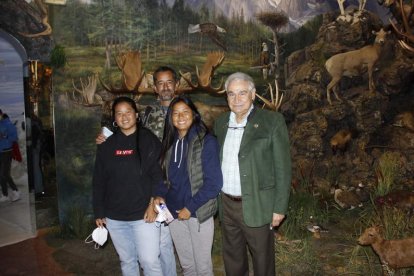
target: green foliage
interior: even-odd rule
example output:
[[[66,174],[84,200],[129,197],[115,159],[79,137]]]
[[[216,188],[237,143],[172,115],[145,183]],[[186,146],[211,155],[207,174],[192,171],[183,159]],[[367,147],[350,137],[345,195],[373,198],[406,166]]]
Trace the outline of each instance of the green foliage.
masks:
[[[398,153],[392,152],[385,152],[380,158],[376,169],[377,179],[378,181],[375,193],[376,196],[383,196],[391,191],[397,183],[400,172],[399,168],[400,166],[400,157]]]
[[[67,56],[66,58],[65,48],[62,46],[57,44],[51,52],[51,56],[50,61],[52,67],[58,69],[56,68],[61,68],[65,66],[67,62]]]
[[[315,222],[320,223],[325,223],[328,218],[328,212],[320,208],[319,204],[318,199],[311,194],[307,192],[298,192],[291,195],[287,214],[287,218],[279,229],[288,239],[298,239],[303,238],[310,235],[306,227],[308,225]]]

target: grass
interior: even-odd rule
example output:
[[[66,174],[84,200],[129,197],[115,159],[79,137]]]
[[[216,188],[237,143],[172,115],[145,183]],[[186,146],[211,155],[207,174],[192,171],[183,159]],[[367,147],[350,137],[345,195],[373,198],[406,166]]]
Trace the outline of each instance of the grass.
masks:
[[[383,196],[390,192],[398,183],[400,163],[400,157],[399,153],[393,152],[385,152],[380,158],[376,169],[376,173],[378,182],[375,192],[375,196]]]

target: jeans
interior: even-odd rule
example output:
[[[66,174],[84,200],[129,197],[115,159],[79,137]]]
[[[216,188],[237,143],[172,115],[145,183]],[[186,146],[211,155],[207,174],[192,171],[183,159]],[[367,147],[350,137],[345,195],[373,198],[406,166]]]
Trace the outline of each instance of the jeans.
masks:
[[[161,224],[160,229],[161,229],[160,242],[160,248],[161,252],[160,257],[161,265],[163,273],[164,276],[175,276],[177,275],[176,270],[176,264],[175,260],[174,249],[172,240],[169,227],[164,225],[165,224]]]
[[[119,221],[106,218],[106,225],[111,237],[112,241],[119,256],[121,264],[121,268],[123,276],[135,276],[139,275],[139,271],[138,260],[144,272],[144,275],[155,276],[163,276],[159,257],[160,253],[160,249],[159,245],[160,241],[160,229],[155,226],[155,223],[147,223],[143,220],[131,221]]]

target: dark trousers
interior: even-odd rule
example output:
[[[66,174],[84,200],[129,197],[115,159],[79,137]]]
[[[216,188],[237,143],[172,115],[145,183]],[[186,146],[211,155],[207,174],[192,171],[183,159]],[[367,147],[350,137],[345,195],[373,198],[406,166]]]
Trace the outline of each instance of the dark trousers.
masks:
[[[243,220],[242,201],[233,201],[222,194],[222,199],[223,217],[222,221],[223,251],[223,256],[226,274],[228,276],[249,276],[248,257],[246,247],[247,245],[252,257],[254,276],[275,276],[275,262],[274,235],[273,231],[269,229],[269,225],[267,224],[261,227],[250,227],[245,224]]]
[[[8,151],[0,152],[0,182],[2,190],[2,192],[4,196],[8,196],[8,188],[7,184],[9,184],[12,190],[17,190],[17,188],[11,176],[11,170],[12,154],[12,150]]]

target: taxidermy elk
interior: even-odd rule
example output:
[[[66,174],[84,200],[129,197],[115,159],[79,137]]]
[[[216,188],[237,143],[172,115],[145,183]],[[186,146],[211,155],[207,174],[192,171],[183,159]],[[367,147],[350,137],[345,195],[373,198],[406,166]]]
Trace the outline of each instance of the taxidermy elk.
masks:
[[[332,78],[330,82],[327,86],[327,99],[329,104],[333,104],[329,94],[333,91],[337,99],[340,100],[335,88],[339,88],[339,83],[342,77],[345,76],[349,77],[362,75],[364,68],[368,69],[369,83],[369,91],[374,94],[375,88],[373,77],[374,66],[379,58],[386,37],[389,32],[385,32],[382,28],[379,32],[372,31],[372,33],[376,35],[374,44],[365,46],[359,49],[343,53],[336,54],[328,59],[325,64],[325,67],[329,74]]]

